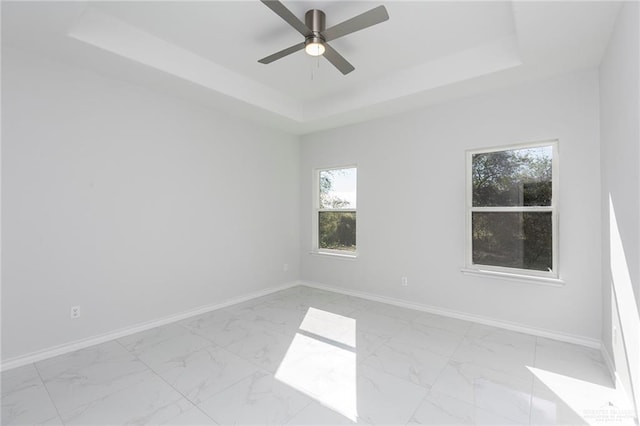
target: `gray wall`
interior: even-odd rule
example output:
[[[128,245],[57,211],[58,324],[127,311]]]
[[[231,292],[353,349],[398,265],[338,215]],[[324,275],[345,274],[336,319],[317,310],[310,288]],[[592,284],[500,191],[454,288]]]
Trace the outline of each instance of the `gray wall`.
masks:
[[[603,328],[602,339],[606,349],[615,364],[616,371],[629,393],[633,382],[636,406],[640,406],[640,322],[638,315],[640,308],[640,7],[638,2],[625,2],[621,9],[608,47],[600,68],[601,151],[602,185],[603,281]]]
[[[3,148],[2,163],[2,360],[171,315],[298,279],[299,249],[299,138],[230,117],[221,112],[200,108],[91,72],[2,49]],[[69,309],[74,305],[81,305],[81,318],[70,321]],[[283,272],[283,263],[290,264],[289,272]]]
[[[439,308],[590,340],[597,343],[601,334],[599,126],[597,72],[586,71],[379,120],[305,136],[301,148],[302,219],[301,224],[301,275],[303,280],[391,297]],[[465,150],[544,140],[559,138],[560,184],[560,276],[566,282],[562,288],[463,275],[465,238]],[[312,229],[312,172],[313,168],[353,163],[358,164],[358,259],[344,260],[310,253]],[[409,287],[400,286],[402,276],[408,277]]]

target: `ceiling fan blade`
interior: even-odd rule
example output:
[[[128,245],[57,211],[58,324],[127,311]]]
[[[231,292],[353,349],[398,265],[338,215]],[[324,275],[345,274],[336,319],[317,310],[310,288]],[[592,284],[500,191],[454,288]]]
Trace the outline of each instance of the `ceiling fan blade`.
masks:
[[[325,51],[323,56],[331,63],[341,72],[345,75],[349,73],[355,69],[350,63],[335,50],[327,44],[325,44]]]
[[[352,18],[345,21],[325,30],[322,34],[326,41],[330,41],[354,32],[356,32],[369,27],[385,21],[389,19],[389,16],[385,7],[381,5],[377,7]]]
[[[278,0],[261,0],[263,3],[301,34],[306,37],[312,33],[312,32],[306,25]]]
[[[278,52],[261,59],[258,62],[265,64],[268,64],[300,50],[304,49],[306,43],[302,42],[282,50]]]

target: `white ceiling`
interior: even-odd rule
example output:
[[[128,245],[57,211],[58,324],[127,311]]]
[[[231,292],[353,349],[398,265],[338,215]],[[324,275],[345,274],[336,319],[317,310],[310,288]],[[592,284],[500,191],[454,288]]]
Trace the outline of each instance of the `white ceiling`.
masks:
[[[328,27],[382,4],[386,6],[390,19],[383,23],[331,42],[332,46],[356,67],[355,71],[344,76],[323,58],[311,58],[301,51],[268,65],[259,64],[256,60],[304,40],[297,32],[259,1],[236,1],[14,2],[2,1],[2,44],[90,68],[180,97],[233,112],[296,133],[304,133],[369,119],[547,76],[597,66],[606,47],[620,4],[616,2],[521,2],[343,1],[282,1],[290,10],[302,19],[306,10],[316,8],[326,12]]]

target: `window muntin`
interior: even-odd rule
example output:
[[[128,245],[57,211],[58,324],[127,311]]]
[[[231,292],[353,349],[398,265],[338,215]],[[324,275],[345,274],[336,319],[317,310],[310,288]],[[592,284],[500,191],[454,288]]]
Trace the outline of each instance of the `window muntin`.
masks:
[[[472,269],[557,278],[557,190],[558,186],[557,165],[557,141],[547,141],[538,143],[503,148],[471,151],[467,152],[467,267]]]
[[[316,211],[314,225],[315,248],[319,251],[340,253],[354,255],[356,251],[356,217],[357,195],[357,168],[353,166],[317,170],[316,183],[317,194],[316,201]]]

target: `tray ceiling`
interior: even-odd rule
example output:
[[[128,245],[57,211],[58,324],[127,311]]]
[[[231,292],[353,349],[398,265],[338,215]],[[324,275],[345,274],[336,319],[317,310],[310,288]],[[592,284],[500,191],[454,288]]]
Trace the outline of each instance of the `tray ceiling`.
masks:
[[[210,106],[222,108],[294,133],[305,133],[395,113],[555,74],[598,66],[620,6],[614,2],[437,2],[425,1],[349,2],[324,1],[283,1],[285,5],[301,19],[307,9],[322,9],[327,15],[328,27],[383,3],[389,12],[389,21],[333,41],[331,45],[353,64],[356,70],[344,77],[323,58],[312,58],[301,51],[268,65],[257,63],[258,59],[301,41],[301,36],[259,1],[141,2],[2,2],[2,46],[35,52],[53,59],[70,62]]]

